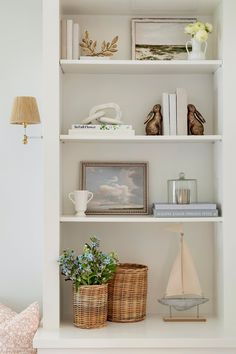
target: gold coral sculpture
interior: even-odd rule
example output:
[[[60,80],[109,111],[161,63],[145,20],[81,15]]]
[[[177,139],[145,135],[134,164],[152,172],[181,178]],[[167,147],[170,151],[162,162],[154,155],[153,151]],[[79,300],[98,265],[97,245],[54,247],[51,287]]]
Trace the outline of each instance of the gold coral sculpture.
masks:
[[[105,39],[102,43],[100,51],[97,51],[97,41],[94,41],[89,38],[89,32],[85,31],[84,37],[82,39],[82,43],[81,41],[80,45],[86,53],[89,56],[106,57],[111,56],[116,52],[118,51],[117,46],[118,39],[119,37],[117,36],[113,38],[111,42],[105,42]]]

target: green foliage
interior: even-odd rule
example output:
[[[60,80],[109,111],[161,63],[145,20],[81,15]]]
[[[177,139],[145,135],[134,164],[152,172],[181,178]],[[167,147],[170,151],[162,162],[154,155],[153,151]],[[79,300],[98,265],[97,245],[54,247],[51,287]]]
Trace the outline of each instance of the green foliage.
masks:
[[[116,124],[115,124],[111,126],[112,125],[108,126],[106,126],[108,125],[104,123],[100,125],[100,130],[117,130],[119,126]]]
[[[95,236],[90,238],[91,244],[86,243],[83,249],[83,254],[76,256],[74,250],[64,250],[60,256],[58,261],[60,265],[61,270],[61,274],[65,275],[65,280],[71,280],[75,286],[77,291],[80,285],[95,285],[104,284],[111,280],[115,272],[118,261],[117,255],[113,252],[106,254],[99,250],[100,242]]]

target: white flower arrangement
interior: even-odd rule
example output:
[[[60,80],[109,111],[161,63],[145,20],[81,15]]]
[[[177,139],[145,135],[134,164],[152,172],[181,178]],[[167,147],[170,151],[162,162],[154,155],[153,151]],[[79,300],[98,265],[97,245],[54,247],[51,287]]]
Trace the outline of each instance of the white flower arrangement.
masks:
[[[212,33],[213,29],[213,28],[212,24],[208,23],[197,22],[189,24],[185,27],[185,33],[186,33],[190,35],[198,41],[201,42],[206,42],[208,38],[209,33]]]

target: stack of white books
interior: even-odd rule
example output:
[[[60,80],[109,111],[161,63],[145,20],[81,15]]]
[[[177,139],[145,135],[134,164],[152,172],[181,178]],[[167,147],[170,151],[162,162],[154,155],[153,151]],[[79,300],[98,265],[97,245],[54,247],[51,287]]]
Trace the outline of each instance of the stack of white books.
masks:
[[[75,60],[79,59],[80,55],[80,50],[79,44],[80,36],[79,25],[78,23],[74,23],[72,19],[62,19],[61,22],[61,59],[74,60]]]
[[[187,93],[185,89],[181,88],[177,88],[175,93],[163,93],[162,98],[162,104],[163,126],[163,135],[188,135],[187,122]]]
[[[181,204],[159,203],[154,203],[153,206],[153,216],[156,217],[163,217],[161,218],[170,217],[216,217],[220,214],[215,203],[199,203]]]
[[[135,135],[135,131],[133,130],[132,125],[125,125],[103,124],[73,124],[71,129],[68,130],[69,135],[73,135],[86,137],[86,136],[90,137],[105,136],[113,136],[126,137],[133,136]]]

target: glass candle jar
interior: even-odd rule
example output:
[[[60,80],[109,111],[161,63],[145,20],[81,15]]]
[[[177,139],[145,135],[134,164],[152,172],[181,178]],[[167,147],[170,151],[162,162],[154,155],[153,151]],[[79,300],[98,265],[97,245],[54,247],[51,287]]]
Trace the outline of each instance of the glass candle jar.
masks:
[[[187,179],[186,180],[185,175],[182,171],[179,175],[179,179],[168,180],[168,201],[169,203],[180,204],[185,204],[196,203],[197,201],[197,180],[195,179]]]

